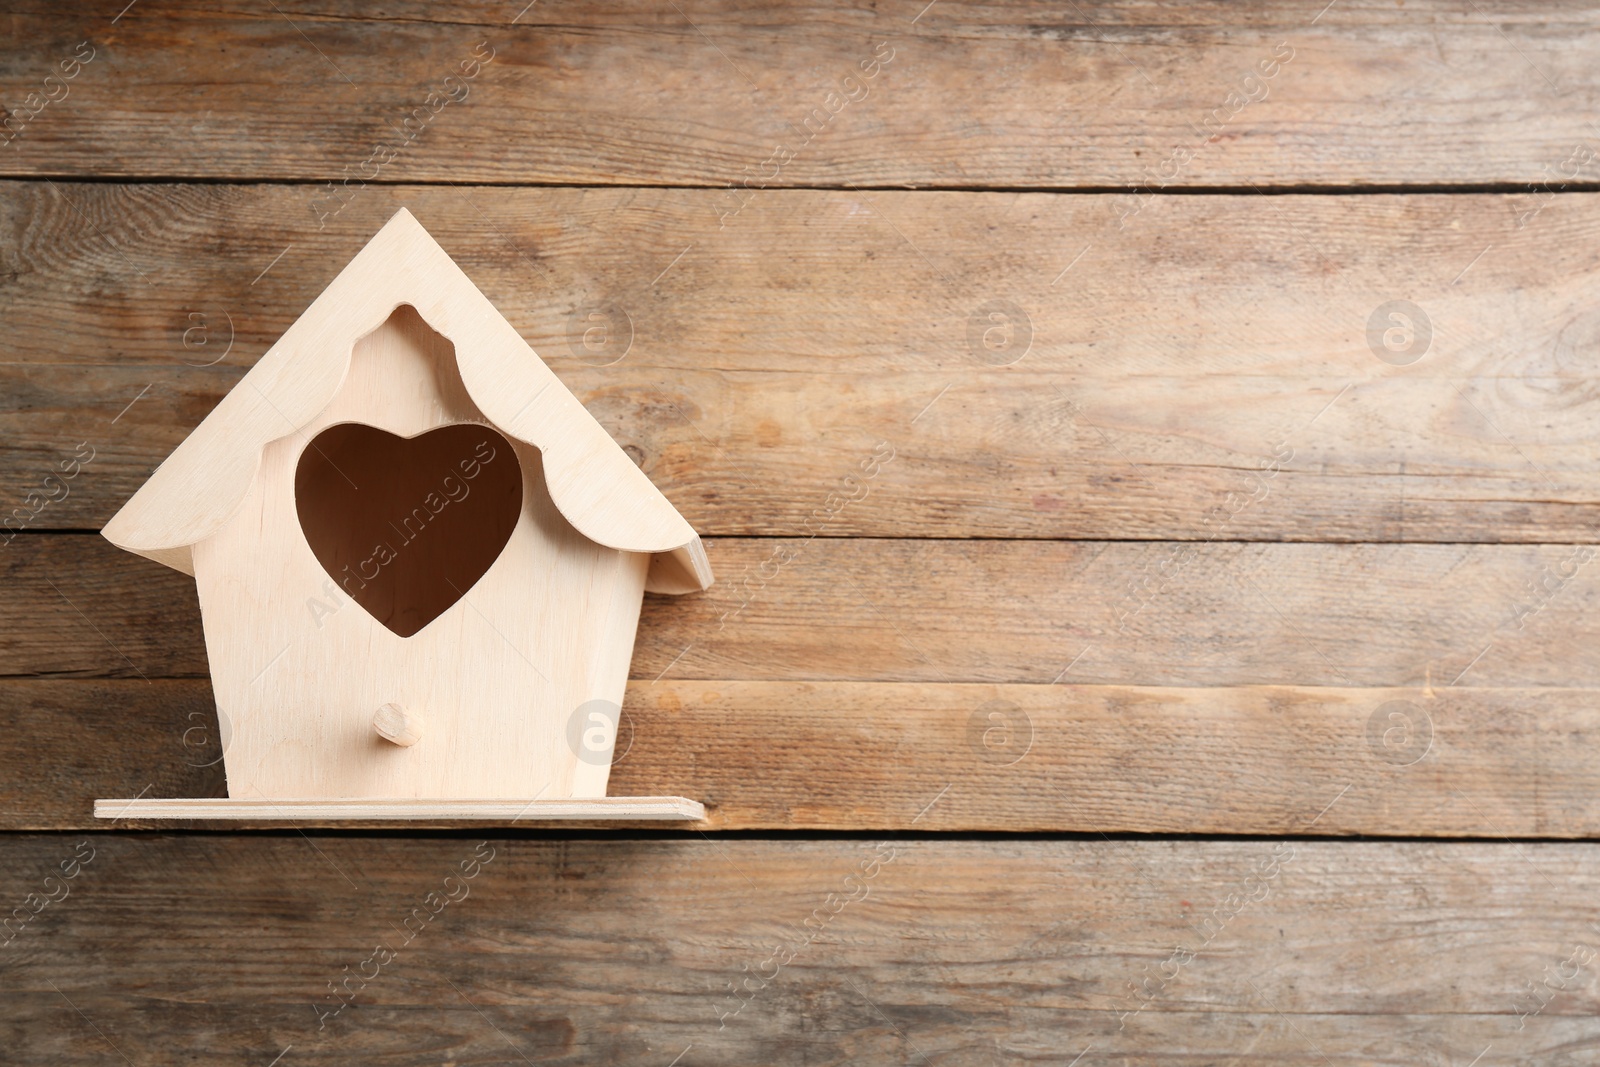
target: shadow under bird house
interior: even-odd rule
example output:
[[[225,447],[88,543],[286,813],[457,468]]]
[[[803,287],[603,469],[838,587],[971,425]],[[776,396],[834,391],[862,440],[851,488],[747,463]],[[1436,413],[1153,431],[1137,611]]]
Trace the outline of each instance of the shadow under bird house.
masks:
[[[682,797],[606,798],[612,748],[644,592],[679,594],[706,589],[713,579],[699,536],[407,210],[400,210],[103,529],[110,542],[195,577],[218,710],[232,732],[225,747],[228,799],[98,800],[97,816],[193,818],[701,818],[702,805]]]

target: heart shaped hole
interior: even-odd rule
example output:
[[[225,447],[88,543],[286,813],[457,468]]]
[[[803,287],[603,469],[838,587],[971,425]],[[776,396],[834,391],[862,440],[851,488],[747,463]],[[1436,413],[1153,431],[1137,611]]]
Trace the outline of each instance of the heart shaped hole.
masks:
[[[522,469],[509,440],[491,428],[475,424],[449,425],[407,439],[361,424],[338,424],[319,433],[302,452],[295,474],[295,500],[301,528],[316,559],[347,595],[392,632],[409,638],[450,608],[483,576],[505,547],[517,523],[522,504]]]

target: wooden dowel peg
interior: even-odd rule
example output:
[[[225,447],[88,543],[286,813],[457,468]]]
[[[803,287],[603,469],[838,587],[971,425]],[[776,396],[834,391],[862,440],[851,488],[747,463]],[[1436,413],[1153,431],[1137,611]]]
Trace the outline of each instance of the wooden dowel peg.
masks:
[[[409,747],[419,742],[422,732],[422,720],[420,716],[403,708],[396,703],[386,703],[379,708],[374,715],[373,723],[378,735],[401,747]]]

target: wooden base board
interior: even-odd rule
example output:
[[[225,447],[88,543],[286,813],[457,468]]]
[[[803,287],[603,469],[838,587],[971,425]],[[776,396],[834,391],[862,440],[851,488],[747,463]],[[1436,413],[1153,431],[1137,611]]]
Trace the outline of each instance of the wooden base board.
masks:
[[[572,820],[634,820],[693,821],[705,819],[704,804],[682,796],[580,798],[576,799],[464,799],[362,798],[324,799],[162,798],[96,799],[93,814],[99,819],[227,819],[250,820],[442,820],[455,819],[505,822]]]

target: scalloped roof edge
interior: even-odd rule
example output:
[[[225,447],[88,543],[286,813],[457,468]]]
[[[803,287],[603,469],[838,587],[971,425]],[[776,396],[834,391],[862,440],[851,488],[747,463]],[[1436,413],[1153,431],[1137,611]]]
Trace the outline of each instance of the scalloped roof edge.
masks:
[[[242,503],[256,474],[263,446],[307,424],[332,400],[344,380],[355,342],[381,325],[400,304],[410,304],[431,327],[454,344],[458,368],[469,395],[496,428],[541,450],[548,491],[559,512],[583,535],[605,547],[653,555],[646,588],[657,593],[684,593],[708,588],[713,578],[703,545],[694,530],[409,211],[401,207],[105,526],[101,533],[115,545],[193,575],[191,547],[220,530]]]

